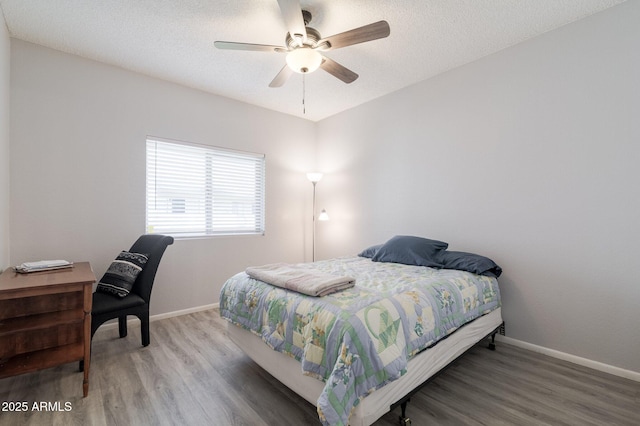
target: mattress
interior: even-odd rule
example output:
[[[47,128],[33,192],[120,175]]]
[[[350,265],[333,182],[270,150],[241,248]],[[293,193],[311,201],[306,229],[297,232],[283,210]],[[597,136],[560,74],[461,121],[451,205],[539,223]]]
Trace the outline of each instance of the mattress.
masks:
[[[408,371],[408,362],[421,352],[449,336],[461,327],[500,308],[500,297],[496,278],[467,272],[373,261],[359,257],[337,259],[296,265],[330,274],[355,277],[356,287],[323,297],[312,297],[266,284],[241,273],[230,278],[221,289],[220,313],[227,320],[255,334],[272,349],[287,355],[299,362],[304,375],[320,380],[323,388],[316,402],[320,419],[326,425],[348,425],[351,411],[376,390],[387,386],[404,377]]]
[[[396,381],[390,383],[365,397],[353,410],[349,419],[349,426],[369,426],[390,410],[390,406],[399,401],[409,393],[496,329],[502,322],[501,309],[499,308],[467,324],[436,345],[418,354],[408,362],[407,373]],[[324,386],[323,382],[303,374],[300,363],[292,358],[269,348],[258,336],[227,321],[227,336],[245,353],[264,369],[290,389],[315,406]]]

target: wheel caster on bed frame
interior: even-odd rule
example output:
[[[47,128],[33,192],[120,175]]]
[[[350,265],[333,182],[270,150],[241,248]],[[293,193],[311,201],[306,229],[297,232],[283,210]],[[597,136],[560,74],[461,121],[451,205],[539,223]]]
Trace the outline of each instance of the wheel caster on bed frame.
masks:
[[[399,416],[399,425],[402,426],[406,426],[411,425],[411,419],[406,417],[406,412],[407,404],[410,400],[410,398],[407,399],[401,403],[401,416]]]
[[[402,426],[408,426],[412,424],[411,419],[409,418],[404,417],[400,416],[399,419],[399,425]]]

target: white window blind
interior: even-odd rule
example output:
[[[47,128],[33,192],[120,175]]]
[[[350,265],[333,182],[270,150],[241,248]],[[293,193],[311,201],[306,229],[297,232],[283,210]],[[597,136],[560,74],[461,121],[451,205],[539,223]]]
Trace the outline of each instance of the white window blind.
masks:
[[[264,234],[264,205],[265,155],[248,153],[212,147],[148,138],[146,147],[147,157],[146,221],[147,233],[167,234],[176,237],[189,237],[238,234]]]

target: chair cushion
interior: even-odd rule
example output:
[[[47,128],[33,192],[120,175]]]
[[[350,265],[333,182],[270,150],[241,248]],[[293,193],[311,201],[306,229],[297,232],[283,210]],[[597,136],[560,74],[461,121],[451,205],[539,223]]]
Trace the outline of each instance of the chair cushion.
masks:
[[[132,288],[139,274],[148,260],[148,255],[137,253],[133,253],[126,251],[122,251],[112,263],[98,284],[97,291],[101,292],[114,294],[120,297],[124,297],[128,295]]]
[[[112,294],[96,292],[93,295],[93,301],[92,314],[99,315],[109,312],[115,311],[119,311],[139,306],[144,305],[145,301],[139,296],[131,292],[127,297],[122,298]]]

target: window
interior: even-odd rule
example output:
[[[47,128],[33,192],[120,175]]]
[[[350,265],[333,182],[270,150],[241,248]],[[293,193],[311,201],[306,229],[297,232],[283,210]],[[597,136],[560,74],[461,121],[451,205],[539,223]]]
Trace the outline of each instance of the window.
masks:
[[[265,158],[264,154],[255,154],[153,138],[148,138],[146,148],[147,158],[146,221],[147,233],[167,234],[176,237],[189,237],[238,234],[264,234],[264,190]]]

